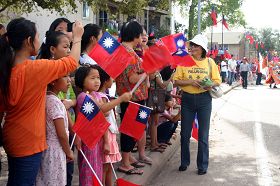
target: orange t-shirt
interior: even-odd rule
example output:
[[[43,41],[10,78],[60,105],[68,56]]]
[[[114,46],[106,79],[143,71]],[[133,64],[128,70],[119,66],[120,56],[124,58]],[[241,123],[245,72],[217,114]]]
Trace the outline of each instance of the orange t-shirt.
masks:
[[[44,59],[40,60],[27,60],[24,62],[13,67],[11,74],[8,105],[3,106],[3,99],[0,103],[0,112],[6,112],[5,120],[3,128],[3,135],[4,147],[8,155],[14,157],[20,157],[32,155],[43,151],[47,148],[46,139],[46,123],[45,108],[47,84],[59,78],[64,76],[77,68],[78,64],[72,57],[65,57],[58,60],[48,60]]]

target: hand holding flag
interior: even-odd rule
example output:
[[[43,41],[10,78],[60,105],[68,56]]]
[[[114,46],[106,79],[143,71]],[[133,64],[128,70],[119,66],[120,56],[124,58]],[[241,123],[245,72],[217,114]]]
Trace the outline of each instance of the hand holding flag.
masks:
[[[103,136],[110,125],[107,121],[103,114],[100,110],[96,104],[90,97],[86,95],[77,118],[77,120],[73,127],[73,131],[77,134],[88,147],[88,148],[92,149],[98,142],[102,136]]]
[[[112,36],[107,32],[105,32],[101,38],[90,53],[89,52],[89,56],[97,62],[100,67],[110,75],[113,79],[117,78],[119,74],[120,74],[124,71],[127,66],[135,60],[133,56]]]

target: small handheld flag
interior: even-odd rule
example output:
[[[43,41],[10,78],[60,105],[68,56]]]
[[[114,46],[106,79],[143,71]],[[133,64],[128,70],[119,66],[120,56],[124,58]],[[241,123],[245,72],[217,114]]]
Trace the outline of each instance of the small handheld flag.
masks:
[[[129,102],[129,105],[126,111],[120,127],[119,130],[122,133],[132,137],[136,139],[136,140],[140,140],[144,133],[151,111],[151,109],[145,106],[141,105],[131,102]]]
[[[115,79],[120,74],[121,74],[128,65],[135,61],[135,58],[112,36],[107,32],[105,32],[101,38],[90,53],[89,56],[96,61],[101,68],[108,73],[111,77]]]
[[[86,95],[77,118],[77,120],[73,127],[73,130],[90,149],[94,147],[98,142],[102,136],[103,136],[110,125],[107,121],[103,114],[95,103],[90,97]]]

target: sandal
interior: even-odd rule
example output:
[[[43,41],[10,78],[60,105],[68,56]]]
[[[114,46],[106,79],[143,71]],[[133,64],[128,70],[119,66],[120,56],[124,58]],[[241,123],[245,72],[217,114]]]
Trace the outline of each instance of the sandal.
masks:
[[[143,164],[139,161],[135,161],[137,162],[131,163],[132,166],[136,168],[140,168],[145,167],[145,164]]]
[[[155,148],[151,148],[150,151],[153,152],[158,152],[163,153],[165,149],[159,148],[161,147],[157,147]]]
[[[165,143],[170,146],[171,145],[173,144],[169,141]]]
[[[139,162],[144,163],[148,165],[152,165],[152,160],[150,158],[146,157],[143,159],[139,159]]]
[[[140,170],[136,168],[133,168],[129,170],[124,170],[120,168],[116,169],[120,172],[124,173],[128,175],[134,175],[132,174],[142,175],[143,174],[143,170]]]
[[[164,149],[168,147],[168,145],[164,143],[162,143],[158,145],[159,147]]]

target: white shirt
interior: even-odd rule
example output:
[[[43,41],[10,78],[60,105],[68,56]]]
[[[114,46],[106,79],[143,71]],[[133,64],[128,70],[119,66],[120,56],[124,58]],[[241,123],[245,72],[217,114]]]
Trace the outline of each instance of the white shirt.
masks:
[[[228,70],[231,72],[235,72],[237,64],[236,60],[230,59],[228,62]]]
[[[80,58],[80,63],[81,65],[86,64],[94,65],[97,64],[93,59],[86,54],[82,54]]]
[[[228,70],[227,63],[224,61],[222,61],[221,64],[221,71],[223,72],[227,72]]]

